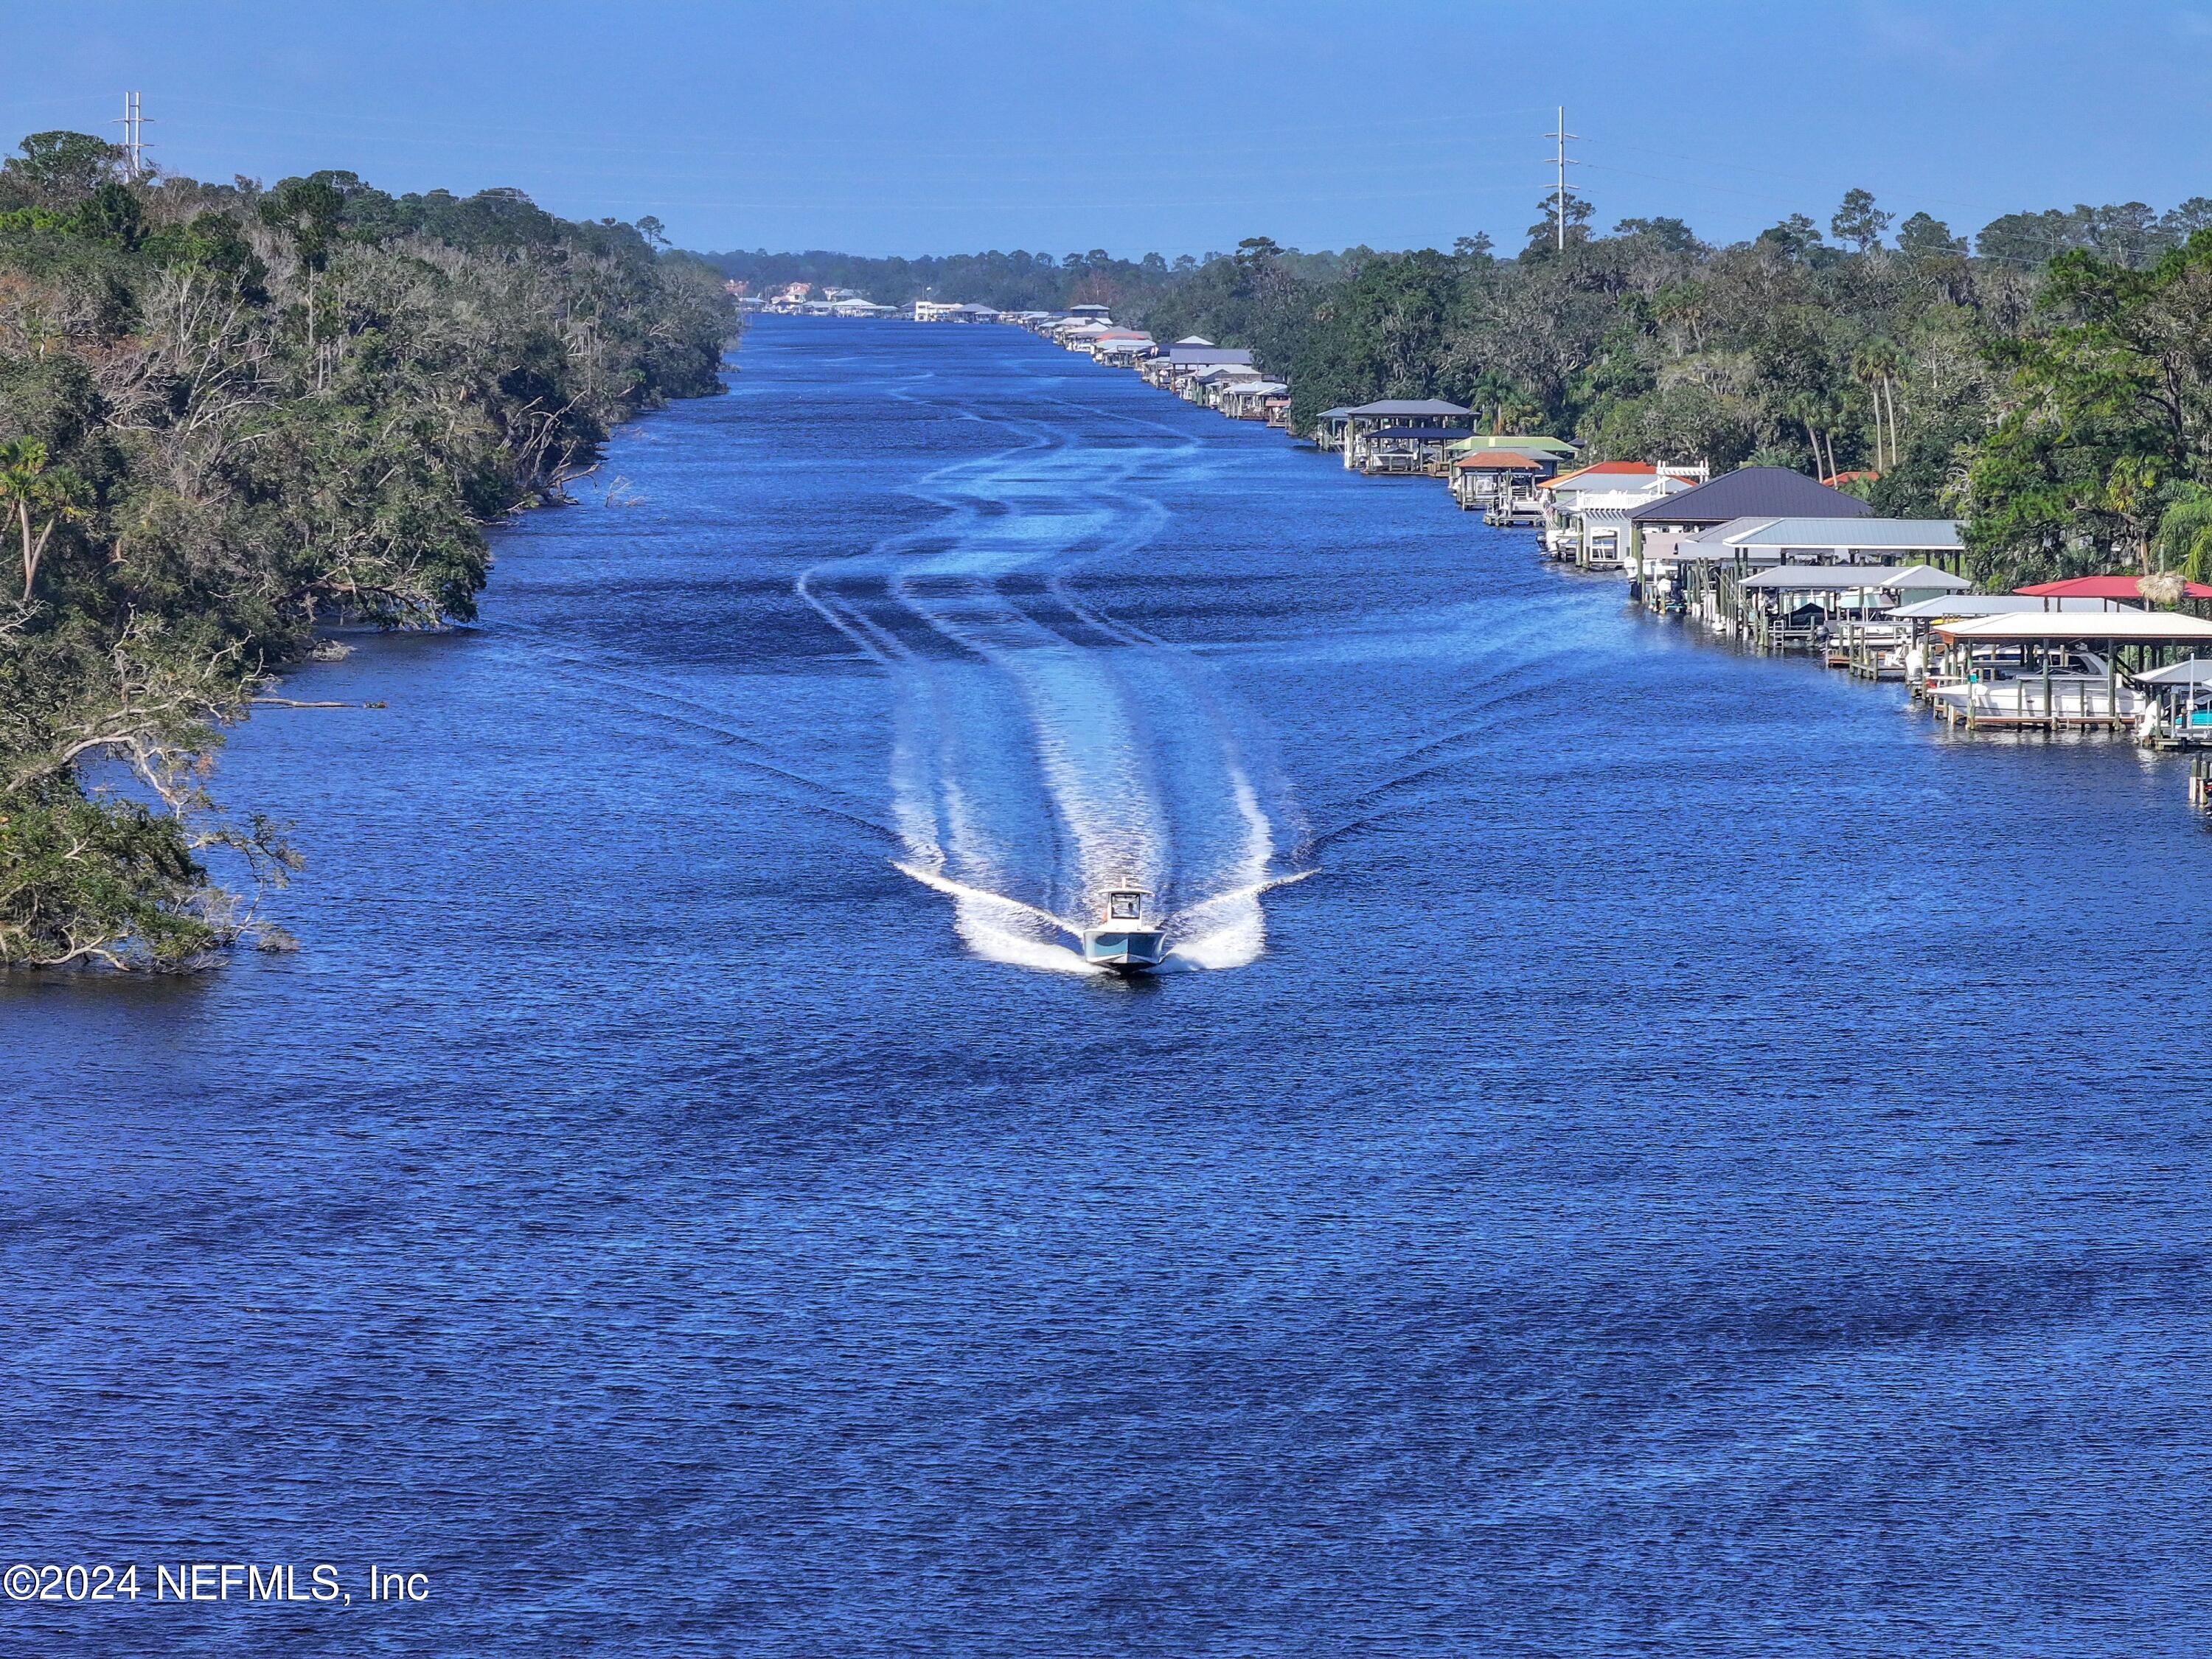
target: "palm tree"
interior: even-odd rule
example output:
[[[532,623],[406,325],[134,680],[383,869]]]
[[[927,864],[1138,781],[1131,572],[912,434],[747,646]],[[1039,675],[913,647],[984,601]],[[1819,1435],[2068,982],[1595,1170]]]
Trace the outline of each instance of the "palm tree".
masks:
[[[2191,580],[2212,580],[2212,491],[2194,484],[2184,484],[2160,519],[2155,540],[2160,568]]]
[[[2106,511],[2121,522],[2126,542],[2136,550],[2142,576],[2151,575],[2150,550],[2152,538],[2160,521],[2158,467],[2154,459],[2127,455],[2115,463],[2108,475],[2101,504]]]
[[[1874,415],[1875,429],[1875,461],[1876,470],[1886,471],[1898,465],[1901,453],[1900,439],[1893,392],[1893,380],[1899,369],[1896,349],[1887,341],[1875,340],[1856,353],[1850,366],[1853,378],[1867,388]],[[1888,418],[1884,420],[1885,404]]]
[[[54,529],[61,521],[84,518],[83,499],[88,493],[82,479],[67,468],[49,468],[47,447],[39,439],[24,437],[0,443],[0,511],[12,504],[20,532],[24,604],[31,602],[40,562]]]

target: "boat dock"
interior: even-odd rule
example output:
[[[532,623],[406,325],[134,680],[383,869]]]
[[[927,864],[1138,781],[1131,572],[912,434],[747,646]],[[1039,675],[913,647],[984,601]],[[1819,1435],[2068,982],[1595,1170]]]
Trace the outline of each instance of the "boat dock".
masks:
[[[1542,556],[1582,572],[1621,577],[1632,602],[1750,653],[1809,654],[1860,681],[1905,684],[1913,702],[1958,733],[2039,732],[2124,736],[2155,750],[2212,749],[2212,586],[2112,574],[2033,586],[2008,594],[1978,592],[1958,522],[1880,518],[1863,497],[1840,487],[1874,475],[1817,479],[1784,467],[1750,465],[1715,477],[1704,463],[1668,457],[1587,459],[1578,441],[1543,434],[1485,433],[1473,408],[1440,398],[1381,399],[1298,415],[1295,387],[1243,349],[1193,335],[1163,343],[1142,331],[1117,326],[1105,304],[1005,313],[976,304],[921,301],[908,310],[920,322],[1018,325],[1199,406],[1301,437],[1362,477],[1441,480],[1460,511],[1480,513],[1486,525],[1533,529]],[[884,315],[843,290],[813,300],[787,295],[780,303],[835,316]],[[2212,753],[2192,760],[2191,804],[2212,811]]]

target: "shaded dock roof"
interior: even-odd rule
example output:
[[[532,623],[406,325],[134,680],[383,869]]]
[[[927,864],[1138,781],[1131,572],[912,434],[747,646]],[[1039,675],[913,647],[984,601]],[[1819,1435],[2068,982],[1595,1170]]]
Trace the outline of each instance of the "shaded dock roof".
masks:
[[[2056,598],[2073,598],[2140,601],[2143,599],[2139,577],[2130,574],[2106,574],[2079,577],[2027,586],[2015,590],[2021,595]],[[2212,586],[2194,582],[2184,583],[2184,596],[2191,599],[2212,599]]]
[[[1936,633],[1960,642],[2031,642],[2064,643],[2077,641],[2155,643],[2212,641],[2212,621],[2181,612],[2120,609],[2096,611],[2027,612],[1988,616],[1936,626]]]
[[[1917,601],[1892,611],[1892,618],[1911,620],[1961,619],[2004,614],[2037,613],[2063,609],[2069,612],[2097,611],[2111,609],[2106,602],[2087,599],[2057,599],[2047,601],[2018,594],[1986,595],[1962,592]]]
[[[1783,565],[1745,577],[1741,584],[1744,589],[1811,592],[1848,592],[1870,588],[1893,591],[1962,588],[1972,586],[1963,580],[1923,565]]]
[[[1472,411],[1466,407],[1439,400],[1395,400],[1385,399],[1356,406],[1346,411],[1349,416],[1382,417],[1428,416],[1468,416]],[[1455,435],[1463,438],[1473,434],[1462,430]]]
[[[1730,544],[1838,550],[1956,551],[1962,548],[1958,523],[1954,520],[1925,520],[1832,516],[1819,518],[1778,518],[1768,524],[1726,537]],[[1687,495],[1674,498],[1674,505],[1686,501]]]
[[[1787,468],[1753,465],[1636,509],[1629,517],[1638,522],[1717,525],[1730,520],[1754,517],[1778,520],[1788,517],[1814,519],[1862,518],[1872,514],[1868,504]]]

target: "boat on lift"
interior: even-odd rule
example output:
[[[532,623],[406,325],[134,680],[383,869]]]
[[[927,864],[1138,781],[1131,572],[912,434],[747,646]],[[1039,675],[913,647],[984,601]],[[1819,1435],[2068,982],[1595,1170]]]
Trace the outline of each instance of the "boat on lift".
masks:
[[[1152,896],[1143,889],[1121,888],[1108,891],[1103,922],[1081,930],[1084,960],[1123,975],[1147,972],[1158,968],[1168,954],[1164,929],[1147,919],[1146,900]]]

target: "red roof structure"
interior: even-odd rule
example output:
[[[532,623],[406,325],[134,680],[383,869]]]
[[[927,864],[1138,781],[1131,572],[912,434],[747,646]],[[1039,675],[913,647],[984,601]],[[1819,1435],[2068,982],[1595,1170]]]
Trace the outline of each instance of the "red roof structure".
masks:
[[[1524,453],[1512,451],[1489,451],[1477,453],[1459,459],[1455,465],[1463,470],[1540,470],[1542,463]]]
[[[2014,592],[2026,596],[2142,601],[2142,578],[2129,574],[2107,574],[2080,577],[2022,586]],[[2212,585],[2187,581],[2183,586],[2184,597],[2193,599],[2212,599]]]

